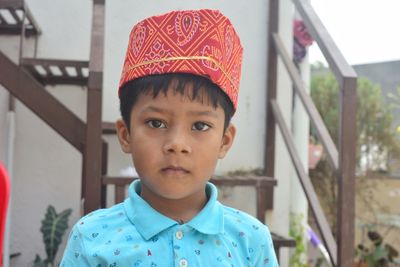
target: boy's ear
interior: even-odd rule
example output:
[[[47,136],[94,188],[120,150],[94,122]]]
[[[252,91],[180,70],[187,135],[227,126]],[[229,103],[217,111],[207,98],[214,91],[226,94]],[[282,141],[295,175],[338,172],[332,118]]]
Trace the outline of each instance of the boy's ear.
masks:
[[[231,147],[233,143],[236,132],[236,129],[234,125],[230,123],[224,133],[222,138],[221,145],[218,157],[221,159],[225,157],[226,153],[228,152]]]
[[[120,143],[122,151],[126,153],[130,153],[131,152],[130,147],[130,136],[128,128],[126,126],[125,122],[121,119],[120,119],[116,121],[116,128],[118,139]]]

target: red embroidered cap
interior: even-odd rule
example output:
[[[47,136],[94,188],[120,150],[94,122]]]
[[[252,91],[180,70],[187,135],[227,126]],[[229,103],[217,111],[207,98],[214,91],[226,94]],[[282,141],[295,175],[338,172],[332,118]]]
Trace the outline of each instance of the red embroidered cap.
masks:
[[[127,82],[147,75],[171,73],[189,73],[206,77],[216,84],[228,95],[236,111],[240,80],[243,50],[238,36],[229,20],[217,10],[202,9],[204,10],[195,10],[175,11],[145,19],[134,26],[131,32],[127,51],[120,81],[119,90]]]

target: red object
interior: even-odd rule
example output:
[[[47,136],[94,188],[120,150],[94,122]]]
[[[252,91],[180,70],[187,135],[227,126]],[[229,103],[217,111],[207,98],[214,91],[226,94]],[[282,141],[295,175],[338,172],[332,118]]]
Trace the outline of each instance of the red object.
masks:
[[[314,41],[310,34],[309,33],[303,21],[301,20],[294,20],[294,26],[293,24],[294,30],[294,36],[297,40],[303,47],[307,47],[311,45]]]
[[[243,50],[238,36],[229,20],[217,10],[202,9],[197,10],[174,11],[158,16],[150,17],[140,22],[133,27],[130,36],[119,87],[120,88],[127,82],[147,75],[171,73],[190,73],[206,77],[216,84],[228,95],[236,111],[239,86],[240,82]]]
[[[319,144],[311,144],[310,142],[308,152],[308,165],[309,169],[313,169],[316,167],[318,163],[321,159],[323,155],[324,149],[323,151],[323,146]]]
[[[6,218],[8,205],[10,190],[10,185],[8,176],[5,168],[0,161],[0,267],[2,266],[2,259],[3,243],[5,227]]]

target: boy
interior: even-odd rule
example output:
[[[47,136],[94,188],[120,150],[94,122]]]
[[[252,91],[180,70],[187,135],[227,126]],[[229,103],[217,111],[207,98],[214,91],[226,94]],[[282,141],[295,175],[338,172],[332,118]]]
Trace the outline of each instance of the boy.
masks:
[[[176,11],[146,19],[135,26],[131,33],[120,84],[119,94],[122,119],[116,122],[117,134],[123,151],[132,155],[133,163],[140,178],[129,186],[129,197],[125,201],[110,208],[96,211],[84,217],[73,227],[61,266],[114,266],[177,266],[181,267],[202,266],[212,267],[227,266],[278,266],[271,238],[267,227],[249,215],[223,205],[217,201],[217,188],[208,181],[213,175],[218,159],[223,158],[232,145],[236,131],[230,120],[236,108],[241,69],[242,51],[240,41],[229,20],[218,11],[210,10],[192,10],[188,11]]]

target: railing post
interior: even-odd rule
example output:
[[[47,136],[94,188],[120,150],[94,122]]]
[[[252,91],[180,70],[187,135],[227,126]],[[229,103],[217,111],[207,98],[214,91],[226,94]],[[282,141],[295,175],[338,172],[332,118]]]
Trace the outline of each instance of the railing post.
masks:
[[[82,196],[84,199],[84,212],[85,214],[101,207],[101,196],[102,156],[102,93],[103,71],[104,31],[104,27],[105,7],[104,0],[93,0],[93,14],[92,23],[91,48],[89,66],[89,77],[87,97],[87,118],[86,141],[83,156],[83,173]]]
[[[104,177],[108,172],[108,144],[105,142],[103,142],[102,147],[102,177]],[[107,185],[104,185],[101,181],[101,208],[106,208],[107,202],[106,204],[107,189]]]
[[[279,22],[279,0],[270,0],[269,3],[268,32],[268,56],[267,75],[268,79],[267,82],[266,107],[266,136],[264,154],[264,159],[265,175],[269,177],[274,177],[275,159],[275,140],[276,124],[270,101],[276,99],[277,83],[277,73],[278,55],[274,45],[273,34],[274,33],[278,32]],[[273,209],[273,189],[271,186],[266,193],[268,199],[266,207],[268,209]]]
[[[339,146],[338,198],[338,233],[337,237],[338,249],[338,266],[343,267],[353,267],[354,253],[355,202],[355,168],[356,136],[357,133],[356,124],[357,104],[356,106],[357,93],[356,89],[357,85],[357,77],[345,77],[342,81],[340,95],[340,103]]]

